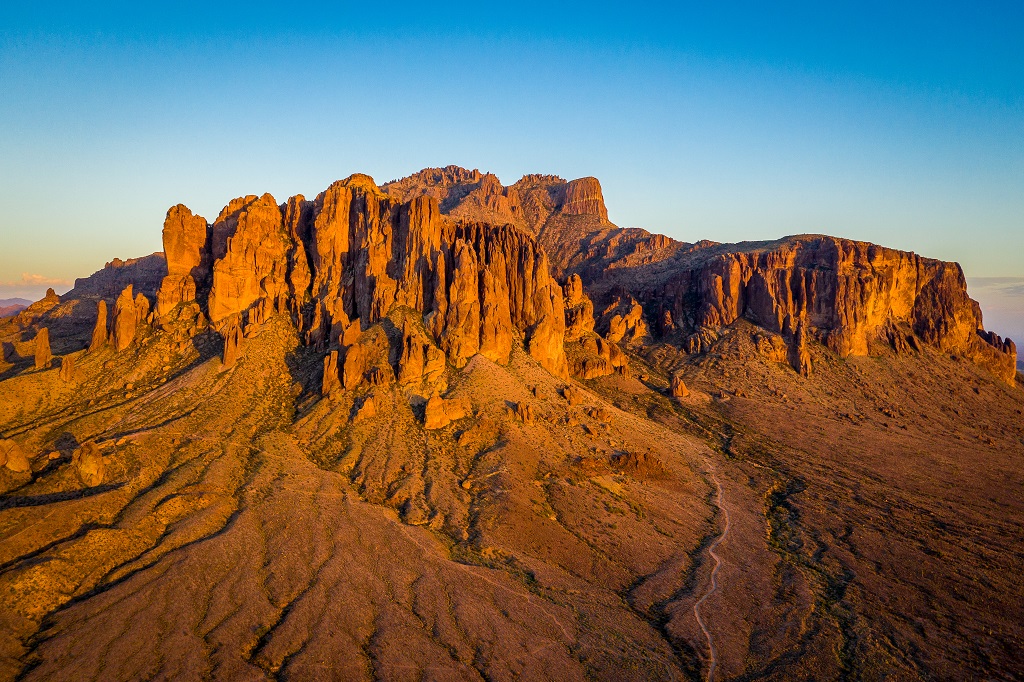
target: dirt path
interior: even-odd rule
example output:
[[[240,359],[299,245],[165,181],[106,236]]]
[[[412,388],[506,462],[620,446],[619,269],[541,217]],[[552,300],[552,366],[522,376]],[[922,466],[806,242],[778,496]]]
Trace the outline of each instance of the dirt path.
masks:
[[[729,514],[723,503],[723,492],[722,487],[716,476],[713,466],[708,462],[711,478],[715,483],[717,490],[716,505],[725,517],[724,526],[721,535],[713,541],[709,547],[709,554],[715,560],[715,565],[711,573],[710,587],[706,593],[694,604],[693,611],[696,620],[707,640],[709,653],[707,682],[713,682],[717,660],[712,636],[700,614],[700,607],[718,589],[717,575],[722,563],[720,557],[716,554],[715,549],[728,535],[730,527],[730,519]]]

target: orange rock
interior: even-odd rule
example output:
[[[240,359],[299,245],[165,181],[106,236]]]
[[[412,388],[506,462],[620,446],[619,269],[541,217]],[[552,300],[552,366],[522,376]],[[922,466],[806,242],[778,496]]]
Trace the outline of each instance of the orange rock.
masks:
[[[212,256],[210,243],[212,234],[211,229],[205,218],[194,214],[181,203],[168,210],[163,227],[163,243],[168,275],[163,280],[157,295],[156,313],[159,318],[165,316],[179,303],[195,300],[198,284],[208,288]]]
[[[222,366],[225,368],[233,367],[236,362],[240,352],[240,348],[242,340],[242,331],[237,317],[232,317],[228,322],[221,332],[224,342],[222,357]]]
[[[503,256],[498,255],[483,272],[483,294],[481,306],[480,354],[493,361],[503,364],[508,364],[513,340],[512,333],[513,329],[510,310],[510,298],[506,278],[506,267]]]
[[[671,382],[671,396],[678,399],[689,396],[689,391],[681,375],[679,374],[673,374]]]
[[[454,400],[445,400],[435,393],[427,402],[425,408],[425,415],[424,428],[430,430],[442,428],[459,419],[463,418],[469,414],[469,409],[462,401]]]
[[[52,355],[49,340],[49,333],[48,328],[42,326],[37,333],[35,339],[34,365],[36,369],[45,369],[49,367],[52,361]]]
[[[291,244],[284,226],[280,209],[271,195],[265,194],[258,198],[249,197],[231,202],[222,212],[213,228],[214,265],[208,309],[211,322],[216,324],[232,315],[242,313],[262,299],[274,302],[285,298],[288,291],[287,274],[288,255],[291,249]]]
[[[608,216],[601,188],[600,183],[595,177],[586,177],[568,182],[564,189],[565,194],[561,209],[563,213],[570,215],[595,215],[606,221]]]
[[[515,412],[516,416],[525,424],[529,424],[533,423],[535,419],[535,415],[533,407],[528,403],[522,401],[516,404]]]
[[[105,467],[102,454],[95,442],[90,441],[85,443],[75,450],[72,457],[72,464],[76,468],[79,478],[86,486],[93,487],[101,484],[105,474]]]
[[[362,383],[367,366],[367,349],[362,345],[357,344],[348,349],[345,355],[342,374],[342,384],[344,388],[350,390]]]
[[[643,315],[643,309],[632,296],[619,296],[602,313],[602,319],[608,327],[607,340],[614,344],[624,341],[628,343],[643,341],[648,334],[648,328]]]
[[[443,332],[440,339],[442,348],[456,367],[463,367],[469,359],[479,350],[480,336],[480,304],[478,298],[478,270],[476,254],[465,241],[458,239],[453,247],[454,258],[452,279],[447,298],[449,303]]]
[[[289,238],[287,278],[293,309],[297,313],[305,302],[309,299],[312,282],[312,271],[309,252],[306,245],[309,244],[313,226],[313,216],[314,202],[308,201],[300,194],[288,199],[283,210],[284,225]]]
[[[445,366],[445,355],[423,335],[407,317],[403,329],[403,334],[397,369],[397,379],[400,384],[408,384],[424,380],[433,381],[437,379],[443,371]]]
[[[133,343],[139,321],[139,312],[136,308],[136,300],[133,296],[132,285],[128,285],[117,299],[114,306],[113,319],[111,330],[111,341],[118,352],[122,351]],[[148,313],[148,302],[146,306]]]
[[[810,355],[807,349],[807,328],[805,323],[802,319],[797,325],[793,340],[790,346],[789,355],[790,365],[802,376],[809,376],[812,370]]]
[[[562,391],[562,396],[570,406],[575,406],[581,404],[586,398],[586,394],[582,391],[571,386],[565,386]]]
[[[59,376],[63,382],[68,382],[72,381],[74,375],[75,367],[74,357],[70,355],[66,355],[61,358],[61,362]]]
[[[565,341],[570,342],[575,341],[593,331],[595,325],[593,304],[589,297],[584,293],[582,281],[578,274],[572,274],[564,287],[566,328],[565,335]]]
[[[352,419],[352,424],[357,424],[369,420],[377,415],[376,403],[373,396],[369,395],[364,398],[361,403],[356,409]]]
[[[327,395],[340,387],[339,371],[338,364],[338,351],[331,351],[324,359],[321,395]]]
[[[105,345],[108,337],[107,322],[107,306],[106,301],[101,299],[98,303],[97,317],[92,334],[91,341],[88,350],[92,352],[97,350]]]
[[[31,467],[29,459],[19,444],[13,440],[9,439],[0,439],[0,465],[4,465],[11,471],[17,473],[26,473],[31,471]]]

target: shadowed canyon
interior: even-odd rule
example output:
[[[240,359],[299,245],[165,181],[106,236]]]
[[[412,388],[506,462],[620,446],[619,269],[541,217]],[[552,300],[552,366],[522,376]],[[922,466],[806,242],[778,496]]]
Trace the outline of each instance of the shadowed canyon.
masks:
[[[1024,392],[1015,343],[986,328],[959,264],[825,235],[797,235],[770,242],[690,243],[610,223],[599,181],[532,174],[506,187],[494,175],[449,166],[382,184],[355,174],[309,199],[250,195],[231,200],[212,221],[179,204],[166,211],[162,253],[119,261],[0,320],[0,664],[2,680],[273,679],[312,680],[849,680],[1018,679],[1024,675]]]

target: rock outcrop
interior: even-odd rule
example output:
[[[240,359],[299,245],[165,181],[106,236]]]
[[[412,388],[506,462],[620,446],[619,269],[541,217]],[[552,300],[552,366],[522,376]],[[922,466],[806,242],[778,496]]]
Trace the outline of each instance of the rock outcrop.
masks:
[[[626,294],[620,294],[614,298],[608,306],[601,313],[600,326],[604,331],[607,340],[613,343],[642,343],[648,335],[648,328],[644,315],[643,308],[633,296]]]
[[[230,318],[223,327],[221,331],[223,339],[222,366],[226,369],[234,366],[237,361],[239,354],[243,335],[237,316]]]
[[[420,331],[412,320],[407,317],[403,330],[396,375],[399,384],[406,385],[419,382],[423,380],[432,382],[438,378],[445,369],[445,354],[433,344],[425,334]]]
[[[155,297],[167,272],[165,259],[162,253],[155,253],[147,256],[125,260],[116,258],[105,264],[103,268],[89,277],[76,279],[74,288],[64,295],[64,299],[80,299],[93,296],[111,299],[117,297],[126,286],[132,285],[135,292],[151,297]]]
[[[435,393],[427,402],[425,406],[424,428],[430,430],[438,429],[447,426],[452,422],[465,417],[469,415],[470,411],[467,405],[458,400],[447,400]]]
[[[786,338],[788,360],[801,372],[809,370],[805,344],[819,341],[840,355],[866,354],[875,340],[904,345],[890,333],[894,327],[910,349],[916,342],[971,358],[1004,380],[1013,382],[1015,351],[1006,341],[993,342],[981,328],[980,310],[967,295],[962,273],[957,265],[860,242],[812,235],[754,244],[722,245],[707,241],[685,244],[635,228],[619,229],[609,224],[600,185],[593,177],[568,182],[555,176],[530,175],[505,188],[493,176],[452,166],[442,169],[429,169],[383,186],[385,191],[406,201],[423,195],[437,198],[442,214],[510,223],[534,235],[553,260],[553,272],[583,278],[566,284],[567,340],[572,342],[586,335],[588,319],[585,302],[576,296],[584,283],[595,289],[601,302],[597,328],[609,342],[644,343],[651,331],[693,353],[704,352],[718,340],[720,331],[742,317]],[[800,320],[804,320],[803,350],[796,336]]]
[[[363,382],[365,374],[367,370],[367,358],[368,354],[365,345],[354,345],[346,351],[341,377],[342,386],[346,389],[353,389],[359,386]]]
[[[337,350],[329,352],[324,359],[322,380],[321,385],[321,395],[328,395],[342,386],[339,378],[338,357],[340,357]]]
[[[66,355],[61,358],[59,375],[60,379],[66,383],[71,382],[73,379],[75,371],[75,365],[74,356],[70,355]]]
[[[436,199],[442,212],[459,220],[499,225],[511,224],[528,233],[533,234],[552,260],[553,273],[560,277],[594,232],[610,227],[600,185],[596,178],[584,178],[568,181],[553,175],[532,174],[524,176],[511,186],[503,186],[494,175],[452,166],[444,168],[429,168],[406,178],[388,183],[382,187],[384,191],[402,201],[424,196]]]
[[[47,327],[43,327],[38,330],[35,338],[34,347],[34,365],[37,370],[48,368],[52,361],[52,355],[49,338],[49,331]]]
[[[284,309],[288,288],[286,277],[289,254],[293,245],[285,229],[281,210],[271,195],[265,194],[260,197],[246,197],[232,201],[222,211],[212,229],[212,255],[214,259],[211,288],[208,305],[210,321],[216,325],[230,316],[245,312],[258,302],[264,301],[271,304],[279,311]]]
[[[376,400],[373,395],[366,395],[354,410],[352,418],[352,424],[358,424],[369,420],[377,415]]]
[[[608,215],[599,181],[592,176],[569,181],[564,187],[564,193],[561,204],[561,211],[567,215],[593,215],[607,221]]]
[[[128,347],[134,342],[139,326],[145,322],[149,314],[149,303],[147,298],[141,293],[133,297],[133,287],[130,283],[121,293],[114,305],[110,342],[119,353]]]
[[[106,344],[108,336],[107,324],[107,304],[105,300],[99,299],[97,306],[97,315],[88,349],[89,352],[93,352],[101,348]]]
[[[567,282],[563,287],[566,323],[565,339],[567,342],[576,341],[594,331],[595,322],[594,315],[594,307],[590,298],[585,294],[582,281],[578,274],[573,274],[568,278]]]
[[[807,346],[807,328],[805,322],[802,320],[796,324],[796,330],[793,334],[793,340],[789,349],[789,360],[791,365],[796,372],[802,376],[809,376],[812,368],[810,356]]]
[[[211,272],[211,254],[210,243],[212,231],[205,218],[194,214],[181,203],[168,210],[163,227],[163,244],[168,274],[162,281],[157,297],[156,312],[159,317],[166,316],[177,304],[196,300],[197,288],[208,289]]]
[[[524,401],[520,401],[515,405],[514,413],[521,422],[525,424],[532,424],[535,420],[535,411],[532,405]]]
[[[677,373],[672,376],[670,388],[670,392],[673,398],[680,399],[689,396],[689,391],[681,375]]]

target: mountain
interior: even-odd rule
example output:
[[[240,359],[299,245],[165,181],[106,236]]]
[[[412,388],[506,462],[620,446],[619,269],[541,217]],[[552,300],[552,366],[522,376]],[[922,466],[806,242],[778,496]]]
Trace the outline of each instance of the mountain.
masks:
[[[335,183],[312,199],[249,195],[230,201],[212,222],[179,204],[165,215],[162,254],[111,263],[63,296],[50,295],[0,325],[0,677],[12,679],[180,677],[230,679],[916,679],[1020,676],[1024,620],[1019,490],[1024,482],[1024,399],[1014,343],[986,330],[958,265],[822,234],[743,244],[686,243],[609,223],[599,181],[531,175],[506,188],[492,175],[448,166],[380,185],[362,174]]]
[[[9,299],[0,299],[0,318],[12,316],[30,305],[31,301],[20,298],[11,298]]]

